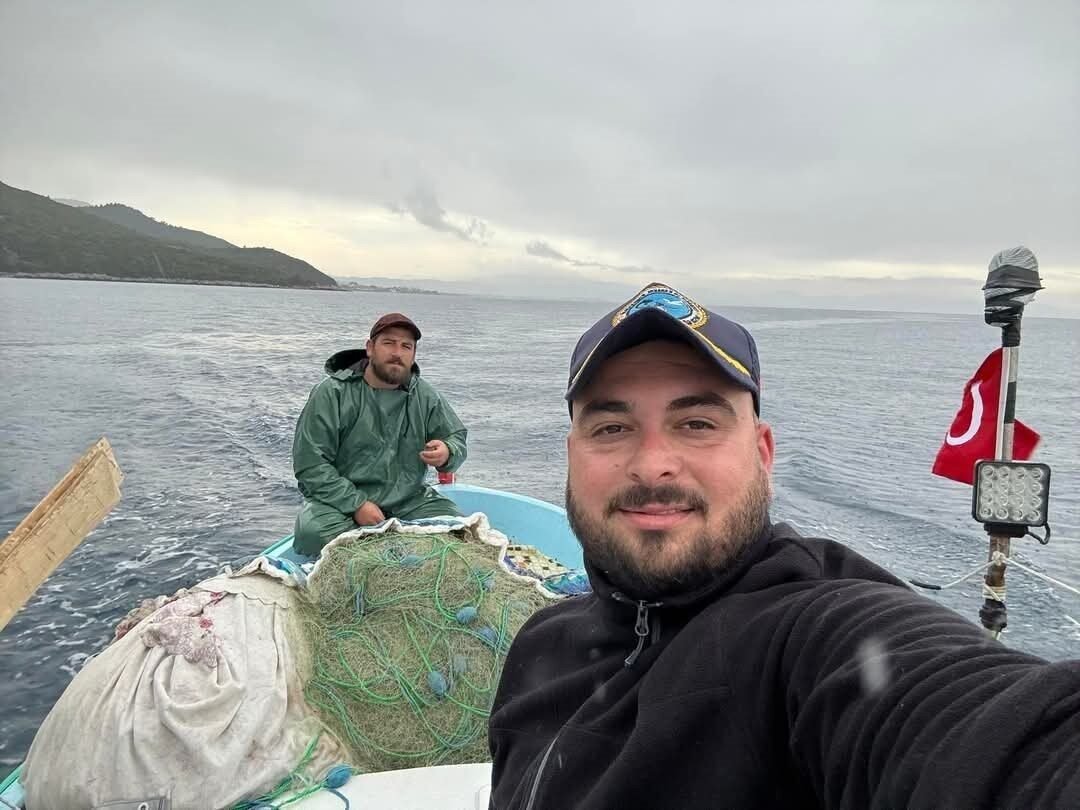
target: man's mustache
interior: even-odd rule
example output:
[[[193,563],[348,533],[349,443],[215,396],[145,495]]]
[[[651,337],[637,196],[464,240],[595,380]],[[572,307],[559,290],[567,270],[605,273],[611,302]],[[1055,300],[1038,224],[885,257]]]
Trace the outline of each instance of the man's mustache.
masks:
[[[623,509],[641,508],[651,504],[674,505],[707,513],[707,503],[701,494],[671,484],[654,487],[638,484],[619,493],[609,501],[606,511],[608,517]]]

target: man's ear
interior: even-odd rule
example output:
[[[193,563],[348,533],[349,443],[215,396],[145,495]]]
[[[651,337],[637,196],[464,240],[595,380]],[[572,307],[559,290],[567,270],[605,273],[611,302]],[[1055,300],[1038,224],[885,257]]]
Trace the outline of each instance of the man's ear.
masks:
[[[366,342],[365,346],[365,350],[366,350],[369,356],[370,356],[373,350],[374,346],[374,340],[369,338]]]
[[[771,473],[773,465],[775,451],[774,440],[771,427],[767,422],[759,421],[756,426],[757,436],[757,447],[762,465],[767,473]]]

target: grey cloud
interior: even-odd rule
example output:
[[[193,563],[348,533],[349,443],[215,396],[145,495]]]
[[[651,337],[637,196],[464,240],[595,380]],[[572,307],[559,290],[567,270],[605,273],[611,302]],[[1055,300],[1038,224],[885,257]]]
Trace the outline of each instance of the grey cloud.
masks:
[[[439,203],[433,191],[423,186],[418,186],[405,197],[402,203],[388,206],[394,212],[405,215],[410,215],[420,224],[433,229],[451,234],[463,240],[485,245],[494,233],[487,223],[477,218],[471,218],[465,226],[453,223],[448,217],[447,212]]]
[[[540,240],[534,240],[526,245],[526,253],[531,256],[563,262],[570,263],[574,262],[565,255],[556,250],[547,243]]]
[[[565,263],[578,268],[590,268],[615,271],[622,273],[650,273],[655,274],[659,271],[647,266],[625,265],[615,265],[589,260],[580,260],[572,258],[557,250],[547,243],[541,240],[534,240],[526,245],[526,253],[531,256]]]
[[[495,5],[473,14],[440,2],[415,5],[324,2],[315,11],[266,2],[257,16],[238,4],[77,4],[57,14],[48,3],[10,0],[1,4],[0,108],[20,111],[0,128],[0,179],[47,193],[95,199],[92,186],[71,186],[72,166],[88,178],[121,167],[205,178],[241,192],[275,189],[353,204],[393,201],[418,222],[461,239],[481,242],[489,221],[506,230],[598,244],[654,266],[696,272],[773,265],[847,260],[962,265],[982,270],[996,249],[1021,242],[1030,246],[1045,268],[1080,265],[1080,54],[1074,44],[1080,13],[1076,0],[1043,0],[1029,5],[967,1],[927,5],[837,0],[827,10],[794,0],[736,6],[687,2],[677,14],[659,4],[599,0],[582,7]],[[551,265],[601,269],[583,259],[542,256]],[[419,185],[435,194],[402,194]]]

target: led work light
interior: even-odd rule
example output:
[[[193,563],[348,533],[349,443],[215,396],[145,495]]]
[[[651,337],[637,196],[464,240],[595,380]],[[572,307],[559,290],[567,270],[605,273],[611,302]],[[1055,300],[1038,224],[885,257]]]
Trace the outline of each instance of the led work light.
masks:
[[[1048,512],[1050,477],[1050,466],[1041,463],[989,460],[983,460],[976,463],[972,502],[972,516],[979,522],[1023,529],[1033,526],[1046,526],[1048,519]]]

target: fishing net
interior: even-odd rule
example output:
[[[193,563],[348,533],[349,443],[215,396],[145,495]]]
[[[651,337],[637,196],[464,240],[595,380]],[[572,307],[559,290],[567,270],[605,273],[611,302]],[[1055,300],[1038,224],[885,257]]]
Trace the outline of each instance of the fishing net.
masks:
[[[317,791],[337,789],[354,774],[440,764],[487,762],[487,721],[506,652],[515,633],[537,608],[589,586],[583,572],[567,569],[528,546],[514,546],[481,515],[408,524],[396,521],[347,533],[330,542],[315,566],[290,556],[261,556],[170,595],[145,600],[118,624],[113,642],[77,674],[35,735],[22,776],[29,804],[36,808],[98,807],[135,797],[152,807],[156,797],[169,796],[173,807],[249,809],[286,806]]]
[[[349,750],[355,766],[366,772],[487,760],[487,722],[505,655],[514,635],[533,612],[551,601],[538,586],[538,579],[521,575],[499,560],[505,548],[486,543],[467,530],[421,534],[396,532],[340,537],[326,548],[310,577],[300,611],[312,660],[311,675],[305,686],[305,698]]]

